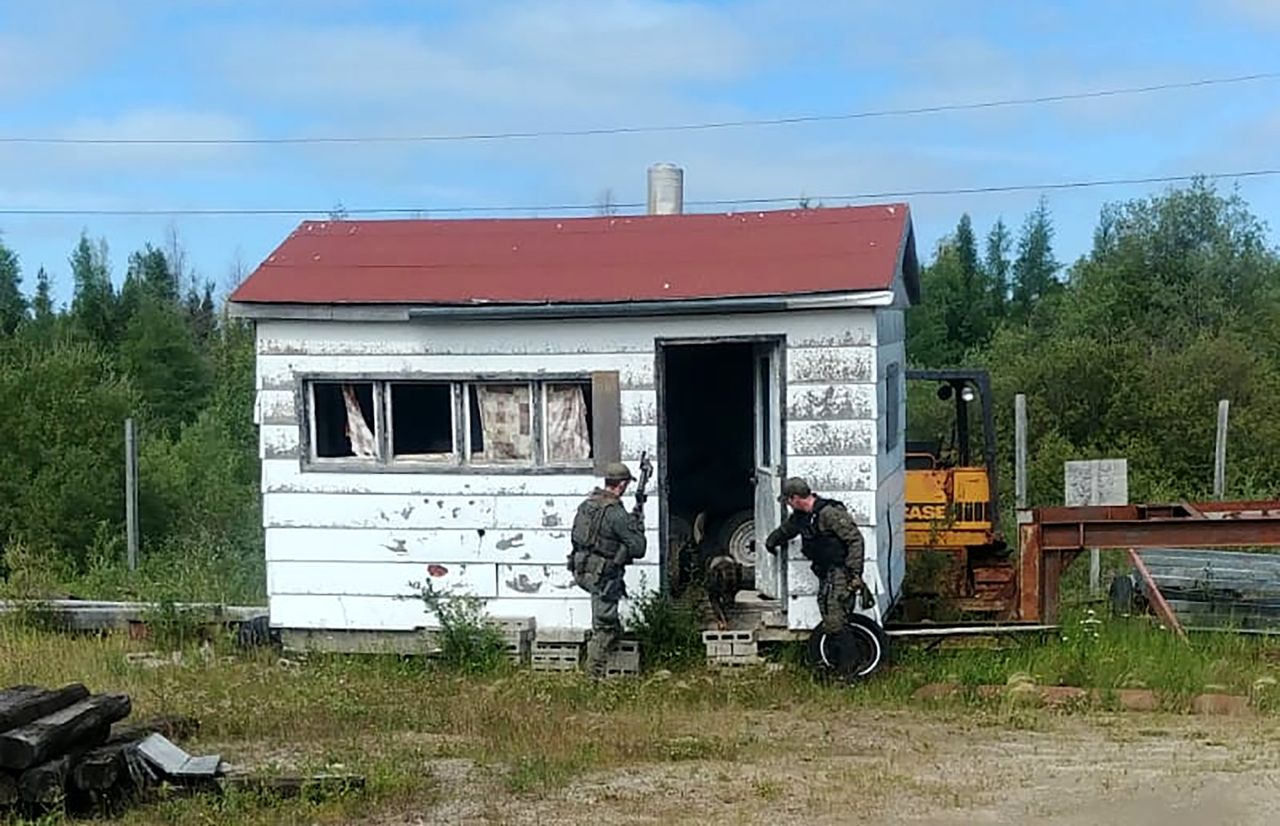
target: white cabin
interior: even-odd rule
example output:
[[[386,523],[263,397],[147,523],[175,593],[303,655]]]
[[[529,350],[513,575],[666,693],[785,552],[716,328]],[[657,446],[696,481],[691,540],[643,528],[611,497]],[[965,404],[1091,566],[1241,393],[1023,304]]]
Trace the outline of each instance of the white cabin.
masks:
[[[599,481],[596,469],[619,457],[637,473],[642,453],[656,465],[646,512],[649,553],[626,573],[630,593],[665,587],[672,538],[705,510],[743,559],[784,514],[778,499],[780,477],[802,475],[819,493],[845,501],[865,533],[868,583],[877,594],[876,619],[896,601],[904,576],[905,309],[918,295],[917,263],[908,208],[897,205],[706,215],[683,214],[571,219],[354,221],[305,222],[234,292],[233,313],[256,320],[257,399],[270,622],[283,631],[403,632],[435,626],[411,582],[483,597],[492,617],[534,619],[538,628],[589,629],[589,598],[574,586],[565,564],[574,509]],[[782,563],[764,552],[754,559],[756,588],[791,630],[817,624],[816,582],[796,542]]]

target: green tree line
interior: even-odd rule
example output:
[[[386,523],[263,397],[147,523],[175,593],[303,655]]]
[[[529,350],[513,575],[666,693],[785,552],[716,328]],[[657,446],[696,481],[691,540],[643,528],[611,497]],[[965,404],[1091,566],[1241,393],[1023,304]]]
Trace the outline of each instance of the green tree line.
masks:
[[[168,251],[149,245],[131,254],[118,289],[109,269],[107,242],[82,235],[67,259],[73,294],[69,306],[57,307],[51,297],[50,275],[40,267],[28,299],[18,258],[0,239],[0,406],[5,418],[0,450],[0,570],[12,592],[19,584],[82,597],[163,596],[239,600],[259,598],[264,591],[256,435],[253,423],[253,335],[250,326],[227,318],[215,306],[213,287],[186,271],[178,245]],[[133,417],[139,434],[141,568],[134,576],[125,571],[124,522],[124,420]]]
[[[1052,218],[1044,201],[1026,217],[1015,240],[1002,220],[989,230],[981,250],[967,214],[942,242],[922,275],[923,302],[908,312],[908,358],[914,367],[985,367],[992,376],[1002,500],[1008,508],[1013,496],[1014,395],[1026,393],[1029,424],[1028,494],[1031,505],[1063,504],[1063,461],[1087,458],[1128,458],[1131,502],[1210,499],[1218,400],[1230,400],[1227,498],[1271,497],[1280,492],[1280,418],[1275,415],[1280,389],[1280,259],[1265,226],[1240,197],[1201,181],[1151,197],[1108,204],[1101,209],[1090,250],[1067,266],[1054,258]],[[912,388],[907,415],[915,437],[939,437],[942,415],[927,403],[928,388]]]
[[[1227,495],[1243,498],[1280,494],[1280,293],[1280,256],[1268,240],[1266,228],[1241,198],[1202,182],[1147,198],[1108,204],[1101,209],[1091,249],[1069,265],[1056,260],[1051,212],[1044,201],[1012,227],[1000,219],[981,236],[966,214],[937,246],[923,272],[923,301],[908,312],[908,357],[914,367],[982,366],[992,374],[1002,495],[1012,502],[1013,396],[1027,394],[1030,425],[1029,493],[1033,505],[1062,502],[1062,462],[1072,458],[1127,457],[1134,502],[1209,496],[1217,400],[1231,400]],[[51,275],[40,267],[28,283],[17,256],[0,241],[0,407],[6,419],[0,448],[0,573],[11,592],[18,583],[89,597],[165,596],[242,601],[260,599],[265,588],[254,401],[253,329],[224,315],[211,289],[187,270],[179,250],[148,246],[130,255],[122,280],[111,277],[105,241],[80,236],[67,258],[72,300],[60,307],[51,299]],[[140,430],[141,570],[132,576],[125,569],[123,421],[134,417]],[[945,416],[913,387],[907,415],[913,438],[946,436]]]

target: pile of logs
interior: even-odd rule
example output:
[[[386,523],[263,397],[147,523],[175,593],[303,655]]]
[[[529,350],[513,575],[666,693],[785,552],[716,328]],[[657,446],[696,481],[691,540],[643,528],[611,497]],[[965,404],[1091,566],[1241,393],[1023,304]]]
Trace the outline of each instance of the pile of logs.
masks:
[[[181,752],[166,737],[181,738],[193,734],[196,724],[194,720],[165,718],[133,723],[125,722],[132,709],[130,698],[124,694],[93,694],[78,682],[53,690],[24,684],[0,691],[0,813],[12,808],[28,813],[41,813],[61,808],[73,811],[101,810],[128,801],[158,781],[175,779],[167,774],[166,750]],[[200,775],[212,778],[220,769],[217,757],[205,758]],[[191,781],[201,779],[194,775],[179,780]]]

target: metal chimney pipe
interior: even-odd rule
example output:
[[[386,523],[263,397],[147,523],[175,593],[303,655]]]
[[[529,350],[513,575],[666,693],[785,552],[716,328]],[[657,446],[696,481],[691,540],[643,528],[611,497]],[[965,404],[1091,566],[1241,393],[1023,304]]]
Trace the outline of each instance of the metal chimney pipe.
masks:
[[[655,163],[648,168],[648,193],[647,210],[649,215],[670,214],[680,214],[683,210],[683,169],[671,163]]]

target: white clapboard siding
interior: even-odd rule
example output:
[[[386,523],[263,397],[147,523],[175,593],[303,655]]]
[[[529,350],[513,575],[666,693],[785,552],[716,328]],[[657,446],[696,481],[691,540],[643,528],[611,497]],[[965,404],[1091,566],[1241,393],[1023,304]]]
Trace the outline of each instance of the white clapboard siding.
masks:
[[[266,532],[266,557],[268,562],[286,561],[353,562],[469,563],[563,565],[570,548],[569,529],[469,530],[457,529],[400,530],[380,529],[270,528]],[[646,561],[657,561],[658,531],[653,529],[646,532]]]
[[[787,453],[793,456],[875,456],[877,448],[876,441],[877,435],[875,422],[863,419],[840,421],[803,421],[787,422]]]
[[[652,352],[655,338],[690,338],[743,335],[786,335],[797,346],[813,347],[870,345],[876,341],[877,328],[874,312],[840,309],[799,313],[772,313],[743,316],[660,317],[573,322],[551,321],[455,322],[344,322],[340,321],[264,320],[257,323],[257,352],[262,355],[329,355],[352,354],[389,355],[432,354],[452,355],[569,354]]]
[[[259,389],[290,390],[296,387],[299,374],[335,374],[344,376],[391,375],[428,379],[433,375],[484,376],[558,374],[588,375],[594,371],[618,371],[621,387],[628,389],[651,389],[654,385],[654,357],[652,353],[600,354],[587,357],[572,354],[516,355],[383,356],[338,355],[332,356],[258,356]]]
[[[430,529],[425,530],[349,529],[338,531],[321,528],[269,528],[266,532],[266,557],[268,562],[287,561],[313,561],[336,562],[408,561],[419,563],[494,563],[563,564],[570,547],[569,529],[551,530],[542,529],[496,530]],[[657,531],[652,531],[645,536],[651,547],[657,547]]]
[[[569,528],[582,497],[514,496],[453,496],[355,495],[312,493],[270,493],[263,496],[264,527],[349,529],[360,528],[389,529],[428,529],[445,528],[479,530],[540,529]],[[647,530],[658,528],[658,508],[650,507],[645,512]]]
[[[788,628],[794,630],[815,628],[821,621],[821,615],[816,596],[790,597],[787,602],[787,612]]]
[[[787,381],[789,385],[806,384],[845,384],[868,383],[875,379],[876,348],[868,346],[861,347],[788,347],[786,363]]]
[[[496,597],[496,567],[491,564],[426,564],[410,562],[335,563],[307,561],[303,562],[275,562],[268,567],[268,594],[297,594],[374,596],[393,597],[418,593],[410,583],[431,583],[437,591],[482,597]]]
[[[440,496],[497,496],[514,495],[551,496],[587,496],[600,482],[589,468],[580,473],[526,474],[488,474],[478,471],[462,473],[456,472],[344,472],[301,470],[298,459],[277,459],[262,461],[262,491],[268,493],[398,494],[423,497]]]
[[[265,460],[275,458],[291,458],[296,460],[299,454],[300,446],[300,435],[299,428],[295,425],[264,424],[259,427],[260,457]]]
[[[438,622],[421,601],[416,599],[402,600],[385,597],[303,595],[280,595],[269,598],[269,610],[272,625],[279,628],[336,630],[402,631],[438,627]],[[491,617],[512,619],[533,618],[538,629],[558,628],[589,629],[591,625],[590,598],[583,596],[563,599],[528,599],[491,601],[484,607]],[[625,622],[629,615],[624,601],[621,613]]]
[[[540,565],[518,564],[497,566],[497,585],[500,600],[493,605],[500,606],[505,599],[556,599],[583,593],[574,583],[571,574],[562,562],[558,565]],[[624,578],[629,593],[633,598],[643,592],[657,590],[660,582],[659,568],[658,564],[632,564],[626,568]]]
[[[876,457],[851,457],[841,456],[821,457],[791,456],[788,461],[788,475],[804,477],[815,491],[842,491],[875,492]]]
[[[657,426],[656,394],[655,390],[621,390],[620,395],[620,404],[622,413],[621,424],[625,426],[642,425]]]
[[[787,421],[822,421],[859,419],[874,420],[876,416],[876,389],[872,383],[859,384],[823,384],[789,385],[787,389]]]

